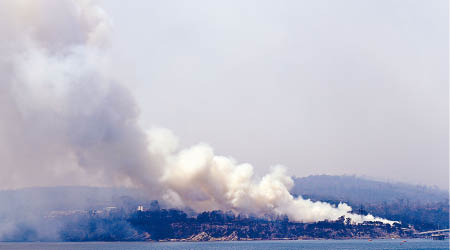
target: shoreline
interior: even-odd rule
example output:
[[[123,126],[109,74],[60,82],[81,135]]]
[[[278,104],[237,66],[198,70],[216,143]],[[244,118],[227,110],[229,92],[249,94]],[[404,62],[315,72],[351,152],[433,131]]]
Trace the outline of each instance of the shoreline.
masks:
[[[138,241],[134,240],[126,241],[0,241],[0,243],[173,243],[181,242],[188,243],[192,243],[201,242],[205,243],[210,242],[244,242],[259,241],[263,242],[276,241],[307,241],[311,242],[318,241],[367,241],[381,241],[396,240],[408,242],[406,241],[411,240],[416,240],[439,241],[449,241],[449,238],[445,238],[444,240],[434,240],[430,238],[404,237],[406,238],[341,238],[337,239],[333,238],[316,238],[292,239],[284,238],[262,239],[249,239],[227,240],[217,240],[199,241],[195,241],[184,239],[178,239],[156,240],[148,240]]]

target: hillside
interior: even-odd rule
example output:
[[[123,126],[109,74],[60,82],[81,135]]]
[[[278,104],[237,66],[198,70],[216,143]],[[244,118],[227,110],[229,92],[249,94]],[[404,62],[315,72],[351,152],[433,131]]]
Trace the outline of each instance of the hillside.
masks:
[[[318,200],[327,201],[333,203],[346,202],[354,208],[360,210],[393,220],[398,220],[408,224],[414,225],[417,229],[424,230],[449,227],[449,192],[437,188],[412,185],[401,183],[390,183],[365,179],[353,176],[339,176],[318,175],[301,178],[294,178],[295,184],[291,191],[294,195],[299,195],[312,200]]]
[[[369,213],[392,220],[401,221],[404,226],[413,225],[416,230],[421,231],[440,228],[449,228],[449,201],[447,192],[434,188],[394,183],[387,183],[350,176],[330,176],[322,175],[303,178],[295,178],[295,185],[291,191],[293,194],[314,200],[326,201],[335,204],[342,202],[348,203],[359,213]],[[24,231],[36,231],[37,239],[53,239],[61,227],[61,221],[43,219],[49,217],[70,214],[74,216],[89,216],[90,212],[103,211],[109,207],[115,207],[127,214],[133,213],[139,204],[147,208],[160,209],[158,203],[154,203],[144,190],[124,188],[75,187],[45,187],[0,191],[0,240],[7,236],[11,239],[22,239]],[[195,218],[198,214],[186,208],[185,212],[188,218]],[[162,210],[171,208],[160,202]]]

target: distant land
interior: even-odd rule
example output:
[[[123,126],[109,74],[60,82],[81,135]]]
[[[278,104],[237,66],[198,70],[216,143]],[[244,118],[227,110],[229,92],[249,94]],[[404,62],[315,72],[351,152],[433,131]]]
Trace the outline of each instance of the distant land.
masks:
[[[344,202],[356,209],[361,209],[374,215],[412,225],[419,230],[430,230],[440,228],[449,228],[449,192],[435,187],[431,187],[401,183],[386,182],[371,180],[359,177],[351,176],[342,176],[316,175],[302,178],[294,178],[295,186],[292,188],[291,193],[315,200],[325,201],[336,204],[340,202]]]
[[[391,225],[376,223],[366,223],[359,225],[354,225],[342,218],[337,221],[325,221],[313,223],[301,223],[289,221],[285,216],[269,216],[262,218],[249,215],[235,215],[228,211],[206,211],[200,214],[188,209],[183,211],[172,209],[163,203],[148,199],[145,190],[124,188],[78,187],[42,187],[0,191],[0,241],[86,241],[163,240],[184,241],[274,239],[307,239],[330,238],[337,239],[360,238],[386,238],[413,237],[418,232],[449,228],[449,195],[447,191],[436,188],[398,183],[389,183],[352,176],[339,176],[319,175],[293,179],[295,184],[290,193],[314,200],[326,201],[334,204],[345,202],[353,207],[354,213],[363,214],[368,213],[402,223]],[[138,206],[142,206],[142,211],[137,211]]]

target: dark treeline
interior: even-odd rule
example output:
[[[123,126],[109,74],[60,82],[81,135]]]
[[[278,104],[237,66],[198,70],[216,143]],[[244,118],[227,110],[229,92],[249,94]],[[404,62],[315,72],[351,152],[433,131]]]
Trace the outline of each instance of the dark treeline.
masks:
[[[230,213],[215,212],[197,213],[188,209],[181,211],[168,209],[168,204],[153,202],[147,197],[145,190],[120,188],[62,187],[50,187],[46,188],[32,188],[17,190],[0,191],[0,241],[59,241],[102,240],[106,241],[121,240],[146,240],[183,239],[195,237],[189,240],[202,240],[218,238],[229,239],[259,238],[263,239],[300,237],[312,238],[378,237],[389,234],[390,230],[394,230],[393,237],[397,234],[410,234],[411,230],[399,232],[397,226],[390,229],[375,225],[352,225],[345,222],[325,222],[306,224],[291,222],[282,217],[267,217],[263,219],[246,216],[236,216]],[[424,231],[449,228],[449,207],[448,192],[436,188],[374,181],[350,176],[331,176],[323,175],[294,179],[295,185],[291,191],[295,195],[301,195],[314,201],[319,200],[336,204],[344,202],[352,206],[356,213],[364,214],[368,213],[391,220],[401,221],[404,228],[410,226],[417,231]],[[136,213],[137,205],[143,205],[148,211]],[[106,208],[116,208],[110,211]]]
[[[301,223],[289,221],[287,217],[283,216],[275,218],[260,218],[249,216],[235,215],[230,212],[214,211],[201,213],[194,217],[190,217],[182,211],[173,209],[158,209],[149,211],[128,213],[123,210],[119,210],[105,215],[88,214],[74,217],[66,221],[60,232],[60,239],[66,241],[125,241],[148,240],[169,240],[169,239],[198,241],[209,240],[278,239],[305,239],[318,238],[335,239],[358,238],[403,237],[411,236],[411,232],[401,229],[402,225],[398,224],[393,225],[370,222],[354,225],[343,217],[336,221],[323,221],[315,223]]]

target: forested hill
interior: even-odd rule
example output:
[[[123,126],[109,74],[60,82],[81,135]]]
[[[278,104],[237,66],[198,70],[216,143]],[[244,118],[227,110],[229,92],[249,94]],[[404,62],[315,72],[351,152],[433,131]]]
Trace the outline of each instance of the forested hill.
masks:
[[[314,175],[302,178],[294,178],[295,185],[291,192],[295,194],[313,198],[336,199],[340,199],[355,203],[373,203],[388,202],[402,200],[412,202],[419,202],[423,203],[447,201],[449,197],[449,193],[441,189],[425,186],[412,185],[401,183],[394,183],[371,180],[353,176]]]
[[[449,192],[443,190],[431,187],[412,185],[401,183],[393,183],[370,180],[353,176],[341,176],[317,175],[300,178],[294,178],[295,186],[291,189],[291,193],[313,200],[327,201],[332,203],[345,202],[357,209],[362,209],[375,215],[412,224],[419,229],[424,230],[438,228],[449,228]]]
[[[332,176],[322,175],[294,179],[295,185],[291,191],[295,195],[301,195],[305,198],[330,202],[336,204],[340,202],[349,203],[358,213],[369,212],[378,216],[412,225],[419,231],[449,227],[449,207],[448,192],[436,188],[381,182],[350,176]],[[134,211],[138,205],[142,205],[146,208],[152,207],[152,199],[147,196],[148,191],[125,188],[76,187],[42,187],[0,191],[0,227],[10,220],[23,225],[33,223],[40,225],[38,217],[46,216],[53,211],[101,210],[107,207],[115,207],[122,208],[126,211]],[[185,211],[190,216],[196,216],[192,211]],[[171,208],[161,202],[162,208]]]

